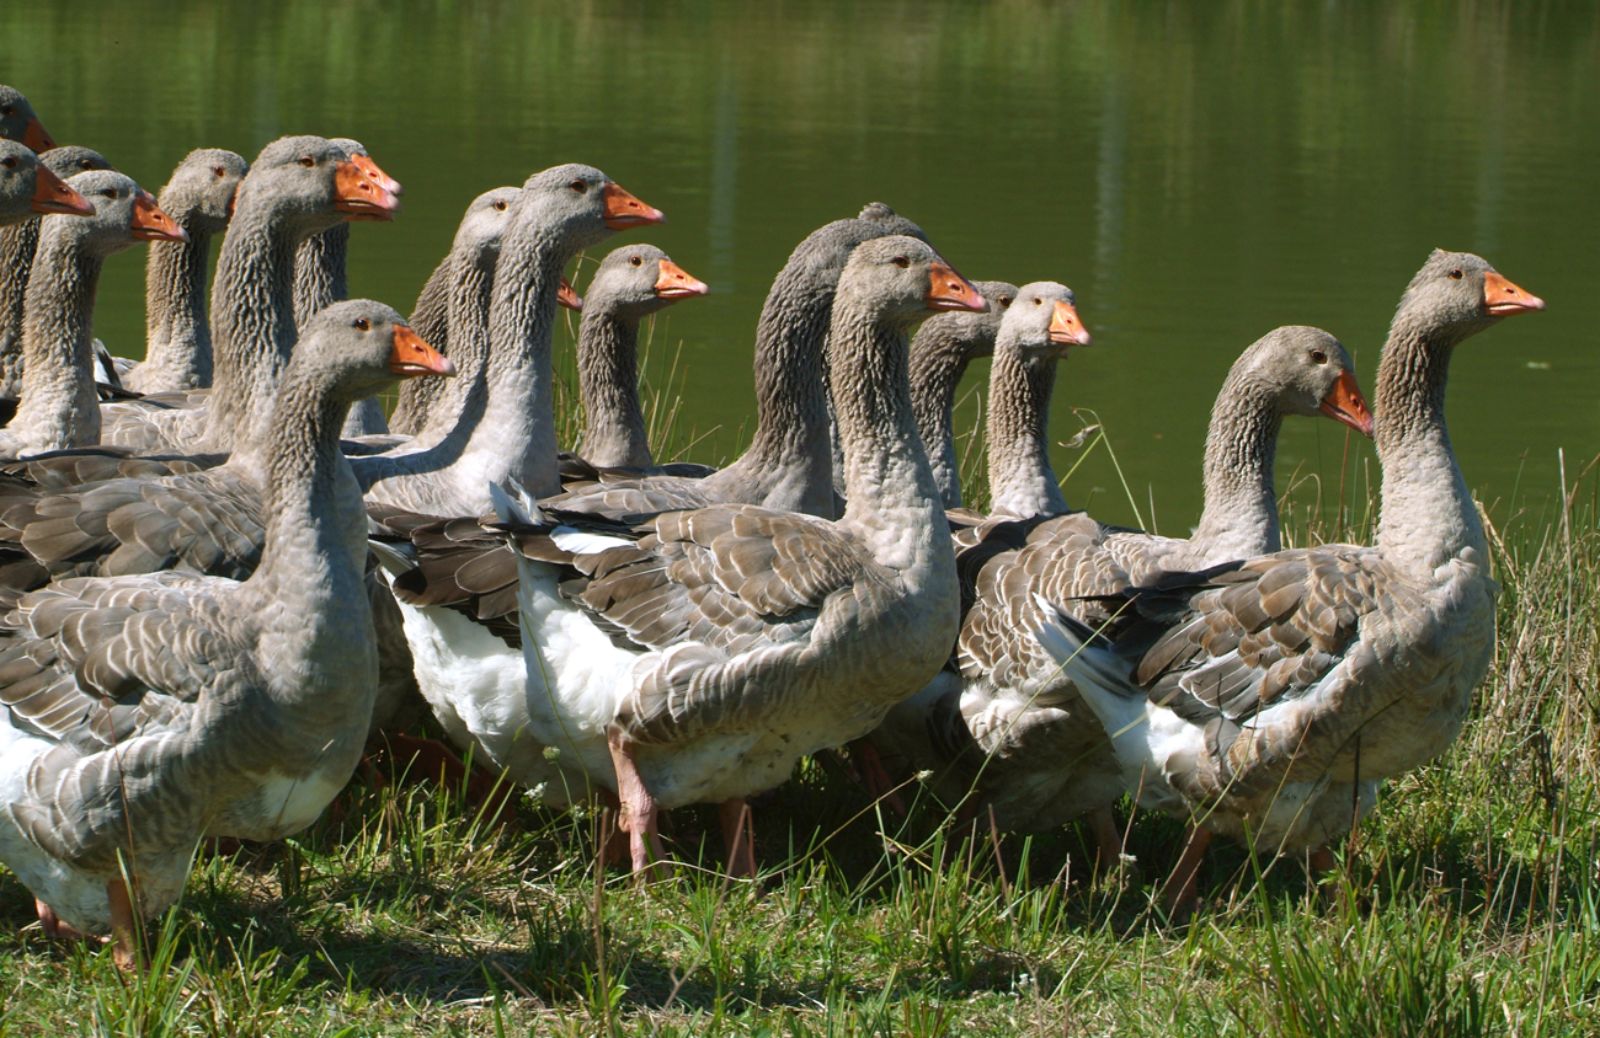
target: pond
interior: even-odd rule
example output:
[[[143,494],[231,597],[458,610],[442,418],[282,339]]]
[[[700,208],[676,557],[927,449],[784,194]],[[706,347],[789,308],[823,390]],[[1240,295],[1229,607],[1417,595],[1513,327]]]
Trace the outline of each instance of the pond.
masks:
[[[654,327],[651,373],[686,375],[678,435],[698,437],[692,456],[714,462],[736,454],[752,424],[750,345],[766,286],[796,241],[814,227],[880,198],[919,222],[951,262],[973,278],[1058,279],[1073,286],[1096,345],[1073,356],[1059,375],[1053,433],[1064,442],[1086,422],[1101,422],[1116,453],[1057,448],[1069,499],[1105,518],[1184,531],[1198,512],[1200,451],[1212,398],[1236,353],[1273,326],[1296,322],[1327,327],[1351,348],[1369,392],[1387,322],[1408,279],[1434,246],[1477,251],[1551,306],[1465,344],[1449,389],[1453,437],[1469,482],[1501,518],[1551,497],[1561,449],[1573,471],[1600,448],[1600,347],[1582,300],[1595,298],[1596,170],[1600,168],[1600,7],[1562,2],[1212,3],[700,2],[678,4],[467,2],[5,4],[6,80],[27,93],[59,142],[91,144],[154,191],[189,148],[223,145],[251,157],[268,140],[291,131],[358,137],[407,191],[395,224],[357,227],[352,246],[351,291],[408,309],[470,197],[560,161],[589,161],[670,216],[644,235],[713,287],[712,295],[671,308]],[[1286,428],[1278,469],[1320,479],[1330,494],[1376,475],[1371,448],[1329,421],[1297,421]],[[132,253],[108,263],[96,329],[119,351],[142,339],[142,260]],[[965,433],[978,421],[970,399],[957,422]]]

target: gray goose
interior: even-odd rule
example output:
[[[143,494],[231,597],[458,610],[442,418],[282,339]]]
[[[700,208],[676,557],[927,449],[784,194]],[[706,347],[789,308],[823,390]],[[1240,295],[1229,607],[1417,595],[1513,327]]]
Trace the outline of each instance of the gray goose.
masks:
[[[1195,568],[1239,558],[1240,550],[1276,548],[1279,540],[1272,462],[1279,428],[1286,415],[1325,415],[1370,434],[1372,421],[1355,382],[1353,364],[1340,342],[1317,328],[1289,327],[1276,329],[1247,348],[1233,366],[1216,401],[1206,447],[1204,512],[1195,538],[1188,541],[1106,529],[1082,513],[1067,513],[1044,449],[1046,382],[1017,378],[1007,389],[998,359],[990,413],[990,466],[998,514],[1021,517],[979,525],[958,554],[969,596],[953,667],[895,714],[880,737],[888,752],[908,756],[912,768],[934,770],[940,796],[991,812],[996,825],[1007,830],[1043,831],[1087,815],[1095,834],[1102,868],[1116,861],[1121,844],[1108,807],[1124,790],[1109,744],[1073,685],[1030,636],[1039,621],[1034,595],[1043,595],[1091,625],[1111,619],[1096,596],[1118,594],[1133,581],[1153,579],[1162,563]]]
[[[350,403],[398,377],[449,371],[449,362],[426,347],[387,306],[363,300],[337,304],[314,318],[281,381],[269,452],[269,543],[260,566],[245,583],[178,572],[60,582],[21,600],[0,631],[0,857],[34,893],[47,931],[113,932],[118,961],[132,964],[135,919],[155,916],[178,898],[196,842],[210,835],[272,840],[310,825],[347,779],[363,747],[377,664],[362,579],[367,547],[359,491],[338,448],[338,430]],[[118,855],[124,857],[135,888],[125,885]]]
[[[1128,790],[1138,789],[1141,803],[1189,819],[1196,827],[1165,890],[1170,905],[1183,912],[1194,904],[1196,871],[1212,833],[1231,835],[1268,852],[1320,848],[1373,804],[1376,784],[1434,759],[1454,741],[1493,651],[1495,591],[1483,527],[1450,445],[1443,409],[1448,366],[1457,344],[1506,317],[1543,309],[1544,302],[1513,284],[1475,254],[1435,250],[1412,280],[1397,309],[1379,365],[1375,439],[1383,473],[1376,545],[1331,545],[1257,555],[1199,585],[1175,611],[1168,608],[1101,644],[1076,620],[1049,608],[1038,638],[1062,666],[1108,733]]]
[[[93,213],[93,207],[49,168],[42,158],[26,146],[11,140],[0,138],[0,229],[27,222],[42,214],[75,214],[85,216]]]
[[[923,323],[912,340],[910,359],[910,388],[919,431],[946,509],[962,508],[959,463],[954,447],[953,414],[956,391],[971,360],[993,355],[1001,320],[1019,291],[1017,285],[996,281],[975,281],[975,285],[991,306],[982,313],[956,312],[936,315]]]
[[[637,334],[639,321],[677,301],[706,294],[708,287],[676,264],[659,248],[642,244],[622,247],[610,253],[599,265],[586,289],[586,305],[580,325],[577,349],[578,372],[585,419],[581,455],[596,468],[642,472],[655,469],[638,394]]]
[[[852,250],[862,242],[889,235],[924,237],[918,227],[881,203],[869,203],[856,218],[834,221],[811,233],[795,248],[769,290],[758,324],[754,364],[758,418],[752,442],[738,460],[703,479],[666,475],[618,479],[587,486],[580,483],[547,503],[562,510],[612,516],[644,516],[668,509],[740,502],[833,518],[837,513],[825,377],[825,339],[836,284]]]
[[[38,216],[0,227],[0,398],[20,398],[23,366],[23,319],[27,287],[38,242],[41,224]],[[87,171],[112,169],[111,164],[95,150],[79,146],[55,147],[39,158],[40,163],[59,180]]]
[[[16,414],[0,434],[0,458],[15,459],[22,455],[94,444],[99,438],[99,404],[93,378],[92,321],[95,296],[102,264],[110,256],[147,240],[184,241],[184,232],[134,180],[113,171],[93,171],[72,176],[68,184],[96,207],[94,216],[45,216],[29,282],[24,321],[24,394]]]
[[[388,219],[398,204],[392,193],[332,141],[316,136],[283,137],[263,148],[237,190],[235,209],[218,257],[211,304],[214,371],[213,389],[190,397],[194,406],[163,408],[145,400],[105,405],[102,442],[145,451],[228,451],[238,441],[260,443],[265,436],[273,389],[295,339],[292,285],[294,252],[300,241],[347,218]]]
[[[421,685],[430,698],[440,696],[483,756],[520,776],[556,746],[563,764],[619,796],[634,869],[642,874],[661,853],[655,837],[657,809],[699,802],[721,803],[731,871],[748,875],[755,869],[745,797],[783,782],[801,755],[860,735],[941,666],[956,632],[958,601],[948,527],[916,430],[907,381],[908,329],[933,309],[983,309],[984,298],[919,239],[892,235],[857,245],[837,282],[830,328],[831,380],[845,445],[850,505],[838,522],[752,505],[727,505],[663,514],[612,537],[510,522],[520,577],[517,595],[526,665],[489,674],[484,661],[462,658],[455,673],[433,640],[443,630],[413,605],[404,609]],[[396,581],[401,602],[417,599],[414,576]]]
[[[144,357],[139,362],[116,358],[116,374],[124,387],[144,394],[193,390],[212,384],[212,346],[207,311],[208,261],[212,238],[226,230],[237,188],[248,171],[248,162],[232,151],[208,148],[191,151],[177,166],[158,196],[158,204],[186,231],[187,242],[152,243],[146,263],[146,336]]]

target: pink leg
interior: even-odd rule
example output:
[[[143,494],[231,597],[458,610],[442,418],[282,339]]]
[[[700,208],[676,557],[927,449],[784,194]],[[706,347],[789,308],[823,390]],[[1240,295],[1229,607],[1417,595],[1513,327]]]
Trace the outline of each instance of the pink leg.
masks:
[[[114,958],[117,966],[123,970],[134,971],[139,969],[141,956],[137,945],[138,938],[135,915],[130,894],[126,884],[120,877],[107,883],[107,893],[110,906]]]
[[[753,850],[753,822],[750,807],[744,799],[736,798],[721,802],[719,813],[725,846],[728,858],[727,867],[729,875],[735,878],[755,878],[756,868]]]
[[[1192,914],[1197,904],[1197,885],[1198,871],[1212,836],[1209,831],[1199,828],[1192,828],[1180,859],[1163,887],[1162,898],[1170,916],[1175,919],[1185,919]]]
[[[889,774],[876,747],[862,738],[847,745],[850,758],[860,780],[872,798],[883,802],[899,817],[906,817],[907,809],[893,779]]]
[[[630,744],[621,732],[613,728],[608,734],[608,742],[618,782],[618,796],[620,803],[618,826],[629,834],[629,847],[635,876],[644,880],[654,871],[665,877],[665,855],[660,843],[657,828],[658,809],[635,764]],[[652,861],[663,864],[660,868],[652,869]]]
[[[1096,842],[1097,850],[1096,873],[1105,874],[1115,870],[1120,862],[1123,851],[1122,833],[1118,827],[1110,807],[1102,807],[1094,810],[1088,816],[1088,821]]]

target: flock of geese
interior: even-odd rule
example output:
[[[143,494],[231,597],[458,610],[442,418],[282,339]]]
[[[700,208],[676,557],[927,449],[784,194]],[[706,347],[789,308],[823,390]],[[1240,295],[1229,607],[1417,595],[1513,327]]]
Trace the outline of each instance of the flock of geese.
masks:
[[[274,840],[312,823],[377,739],[458,768],[460,752],[558,806],[594,799],[615,809],[613,850],[641,874],[664,867],[658,812],[692,804],[719,804],[730,873],[756,872],[749,799],[788,780],[801,756],[843,746],[863,781],[889,799],[912,775],[1000,830],[1039,830],[1088,818],[1105,861],[1122,850],[1111,807],[1123,794],[1191,825],[1165,894],[1175,909],[1193,904],[1198,860],[1212,834],[1317,858],[1374,803],[1376,785],[1434,758],[1455,739],[1494,645],[1494,591],[1483,530],[1445,430],[1444,387],[1454,346],[1506,317],[1545,306],[1474,254],[1434,251],[1403,292],[1383,351],[1372,414],[1340,341],[1315,327],[1279,327],[1245,349],[1222,384],[1206,442],[1203,516],[1189,539],[1107,526],[1069,507],[1047,457],[1046,420],[1056,365],[1091,339],[1064,284],[968,282],[914,223],[878,202],[807,235],[774,280],[755,332],[756,433],[744,455],[721,469],[654,459],[638,397],[635,350],[642,317],[708,289],[656,247],[627,244],[603,258],[580,301],[562,275],[580,251],[665,217],[593,167],[561,164],[475,198],[408,320],[386,304],[344,297],[349,222],[392,219],[401,189],[354,140],[291,135],[267,144],[253,162],[214,148],[189,153],[156,199],[90,149],[55,146],[20,92],[0,86],[0,363],[9,418],[0,437],[0,858],[31,891],[50,935],[112,934],[119,962],[134,962],[136,925],[178,899],[198,841],[216,837]],[[1273,478],[1274,441],[1289,415],[1326,416],[1375,439],[1384,477],[1376,543],[1281,550]],[[94,284],[108,255],[149,241],[145,359],[121,360],[93,339]],[[970,359],[993,354],[986,431],[991,511],[963,509],[950,426],[955,387]],[[582,310],[577,349],[586,426],[577,452],[563,452],[553,411],[552,352],[561,304]],[[406,733],[428,714],[455,750]],[[399,408],[386,420],[374,397],[402,379]],[[221,248],[208,286],[209,239]]]

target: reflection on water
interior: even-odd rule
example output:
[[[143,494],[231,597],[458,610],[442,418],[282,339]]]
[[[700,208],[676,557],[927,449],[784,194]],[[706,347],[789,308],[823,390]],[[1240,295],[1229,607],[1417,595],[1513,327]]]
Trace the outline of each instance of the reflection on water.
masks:
[[[1600,446],[1600,354],[1584,312],[1598,222],[1591,194],[1600,152],[1600,9],[1582,3],[1120,3],[690,3],[168,3],[128,0],[118,4],[7,4],[0,11],[9,81],[28,93],[59,141],[93,145],[152,189],[191,146],[228,146],[248,155],[286,131],[357,136],[408,190],[396,224],[358,227],[352,246],[352,290],[408,307],[471,196],[562,160],[595,163],[672,219],[647,235],[714,288],[712,297],[674,307],[656,329],[657,343],[679,343],[691,381],[682,421],[710,434],[695,450],[704,461],[732,455],[750,424],[749,349],[765,286],[794,243],[811,228],[881,198],[920,222],[951,261],[974,278],[1057,279],[1074,286],[1097,345],[1071,359],[1059,380],[1056,429],[1065,440],[1088,407],[1105,423],[1144,517],[1179,531],[1197,511],[1199,453],[1212,396],[1236,352],[1275,324],[1326,326],[1351,346],[1369,389],[1387,320],[1404,285],[1433,245],[1478,251],[1552,306],[1468,343],[1451,386],[1453,433],[1470,481],[1488,500],[1553,488],[1555,449],[1585,459]],[[109,264],[98,329],[124,351],[142,334],[140,261],[126,256]],[[1279,471],[1297,465],[1336,484],[1346,435],[1332,423],[1299,421],[1286,430]],[[1113,520],[1134,518],[1108,456],[1099,452],[1072,475],[1068,497]],[[1352,465],[1370,464],[1370,446],[1358,446]]]

